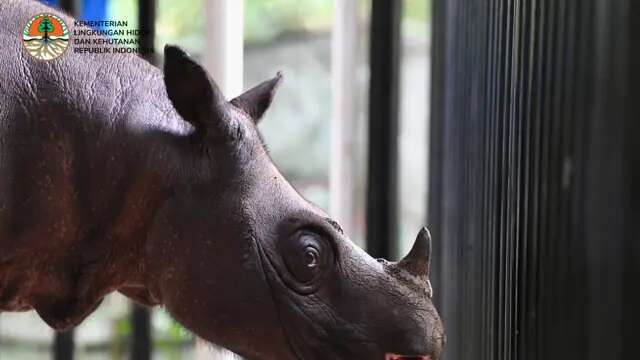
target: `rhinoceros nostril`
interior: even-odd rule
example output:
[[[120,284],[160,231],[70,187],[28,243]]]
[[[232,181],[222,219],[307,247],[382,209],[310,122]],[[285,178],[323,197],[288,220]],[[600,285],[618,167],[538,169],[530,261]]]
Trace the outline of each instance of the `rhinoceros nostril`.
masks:
[[[390,353],[386,353],[385,356],[385,360],[431,360],[431,357],[428,355],[401,355]]]

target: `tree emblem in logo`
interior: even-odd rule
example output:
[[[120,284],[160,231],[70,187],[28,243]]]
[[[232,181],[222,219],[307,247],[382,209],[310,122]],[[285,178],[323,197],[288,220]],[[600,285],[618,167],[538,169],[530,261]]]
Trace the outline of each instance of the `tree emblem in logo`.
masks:
[[[69,32],[67,26],[62,19],[55,15],[44,13],[35,16],[29,20],[23,31],[23,43],[28,53],[34,57],[41,60],[52,60],[62,55],[69,45]]]

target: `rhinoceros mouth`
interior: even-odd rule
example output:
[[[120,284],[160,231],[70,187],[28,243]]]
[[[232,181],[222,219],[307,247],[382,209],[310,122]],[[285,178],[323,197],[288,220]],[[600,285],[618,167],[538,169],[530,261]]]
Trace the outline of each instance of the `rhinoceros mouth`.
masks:
[[[431,360],[431,357],[428,355],[401,355],[390,353],[386,353],[385,356],[385,360]]]

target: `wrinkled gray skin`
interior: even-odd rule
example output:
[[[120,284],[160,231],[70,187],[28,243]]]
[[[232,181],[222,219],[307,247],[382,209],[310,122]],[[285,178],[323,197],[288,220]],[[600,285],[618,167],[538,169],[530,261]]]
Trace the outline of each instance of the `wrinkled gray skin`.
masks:
[[[0,2],[0,44],[4,54],[0,58],[0,311],[24,311],[35,309],[51,327],[61,330],[76,326],[97,307],[105,295],[117,290],[144,305],[164,305],[177,320],[199,336],[251,359],[382,359],[397,354],[439,359],[443,344],[443,328],[431,301],[431,290],[427,280],[430,243],[428,232],[421,231],[410,254],[398,264],[374,260],[351,242],[328,215],[302,198],[273,166],[255,125],[271,103],[280,75],[227,102],[204,70],[177,47],[166,47],[164,73],[133,55],[76,55],[70,50],[57,60],[45,62],[32,59],[21,46],[21,29],[32,15],[51,10],[37,3],[7,0]],[[64,17],[72,29],[72,19]]]

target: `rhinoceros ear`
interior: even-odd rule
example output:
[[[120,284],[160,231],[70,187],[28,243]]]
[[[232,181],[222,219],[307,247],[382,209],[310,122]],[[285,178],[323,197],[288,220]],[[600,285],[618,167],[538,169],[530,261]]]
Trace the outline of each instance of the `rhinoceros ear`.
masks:
[[[230,101],[233,105],[247,113],[254,121],[256,123],[258,123],[270,105],[275,95],[277,89],[283,78],[283,74],[279,71],[274,78],[263,82],[235,98]]]
[[[186,121],[190,123],[199,131],[204,130],[214,122],[218,122],[224,118],[222,112],[226,101],[218,86],[209,76],[205,69],[192,59],[188,54],[178,47],[167,45],[164,50],[164,78],[166,90],[169,98],[179,115]]]

